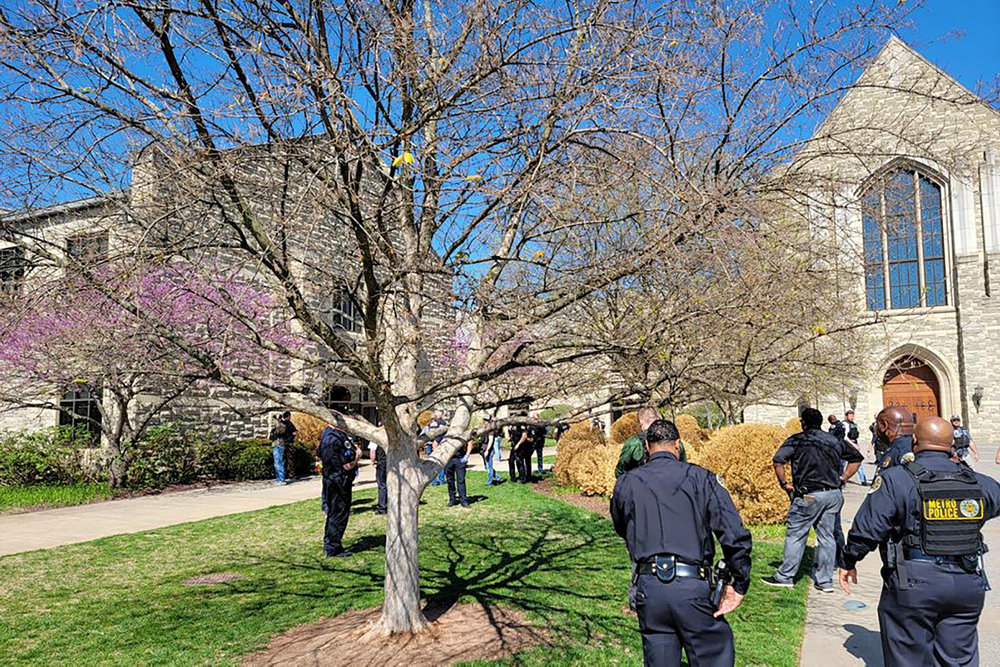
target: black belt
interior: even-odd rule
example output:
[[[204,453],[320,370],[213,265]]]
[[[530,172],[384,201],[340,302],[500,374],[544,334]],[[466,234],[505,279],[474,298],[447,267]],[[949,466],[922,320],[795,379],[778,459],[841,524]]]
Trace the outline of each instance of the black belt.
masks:
[[[832,488],[818,488],[807,490],[798,491],[799,494],[803,496],[822,492],[840,490],[840,487]]]
[[[707,568],[678,561],[674,563],[675,572],[675,576],[680,577],[702,579],[707,579],[708,573]],[[636,562],[637,574],[656,574],[656,570],[655,561],[650,560]]]
[[[963,560],[963,556],[945,555],[930,555],[916,549],[906,549],[904,552],[904,560],[915,561],[932,562],[940,564],[962,564]]]

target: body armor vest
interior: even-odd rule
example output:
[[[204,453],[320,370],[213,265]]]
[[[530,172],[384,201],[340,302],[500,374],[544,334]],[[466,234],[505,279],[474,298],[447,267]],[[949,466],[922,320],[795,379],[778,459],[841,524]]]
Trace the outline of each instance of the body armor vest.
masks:
[[[907,462],[902,465],[915,480],[920,501],[920,536],[906,536],[904,546],[920,549],[925,554],[935,556],[959,556],[975,554],[981,550],[981,530],[985,516],[983,494],[975,474],[966,464],[959,464],[954,471],[943,471],[931,470],[916,462]]]

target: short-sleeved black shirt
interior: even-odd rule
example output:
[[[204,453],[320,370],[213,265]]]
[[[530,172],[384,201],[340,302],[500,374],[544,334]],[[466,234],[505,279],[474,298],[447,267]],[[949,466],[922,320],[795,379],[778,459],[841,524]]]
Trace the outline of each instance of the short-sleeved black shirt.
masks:
[[[865,459],[860,452],[844,440],[815,427],[794,435],[787,439],[776,452],[771,461],[782,464],[791,462],[793,481],[797,492],[806,493],[840,488],[841,484],[840,476],[843,470],[843,462],[861,462]]]

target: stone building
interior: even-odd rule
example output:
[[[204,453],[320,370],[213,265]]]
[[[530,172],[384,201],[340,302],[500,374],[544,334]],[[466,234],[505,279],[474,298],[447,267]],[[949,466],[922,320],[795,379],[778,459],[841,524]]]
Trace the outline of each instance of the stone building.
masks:
[[[893,36],[838,103],[789,167],[788,175],[816,177],[802,215],[814,245],[828,249],[827,258],[843,267],[843,288],[857,301],[861,320],[870,323],[875,352],[857,358],[857,376],[837,387],[814,391],[805,386],[800,394],[746,409],[745,420],[781,423],[796,415],[796,408],[808,404],[841,417],[848,407],[856,410],[858,422],[864,427],[883,406],[902,405],[918,416],[960,414],[978,441],[1000,442],[1000,368],[994,347],[1000,324],[1000,113],[901,41]]]
[[[226,239],[227,226],[211,222],[220,214],[219,194],[205,185],[204,163],[197,164],[198,155],[165,156],[160,150],[146,149],[137,155],[132,165],[130,186],[126,191],[7,215],[0,218],[1,231],[32,240],[28,244],[0,238],[0,298],[35,293],[57,284],[63,270],[34,261],[22,246],[40,243],[62,255],[117,262],[161,247],[172,252],[197,253],[197,261],[242,271],[250,282],[255,281],[255,268],[240,266],[246,259],[226,249],[238,245],[239,239]],[[226,151],[231,177],[265,225],[280,225],[292,272],[311,308],[352,345],[361,344],[361,315],[355,297],[358,252],[346,224],[320,202],[329,192],[317,193],[315,182],[294,170],[298,150],[314,151],[313,143],[291,142],[282,146],[246,146]],[[158,406],[151,424],[174,423],[198,426],[225,440],[266,436],[272,415],[281,407],[254,395],[211,381],[197,381],[160,409],[157,403],[178,389],[157,379],[158,386],[146,386],[135,410]],[[366,385],[332,369],[328,351],[309,349],[321,361],[308,368],[303,361],[281,358],[276,366],[267,370],[270,385],[300,390],[330,408],[356,414],[378,424],[377,408]],[[114,410],[99,387],[52,387],[49,396],[24,396],[26,404],[48,402],[57,409],[0,402],[0,430],[33,430],[59,424],[87,425],[96,431],[94,421]],[[424,327],[429,357],[442,356],[456,327],[447,276],[437,276],[427,288],[440,297],[427,305]],[[427,358],[424,368],[429,379],[435,371],[435,358]],[[10,390],[0,377],[0,397]]]

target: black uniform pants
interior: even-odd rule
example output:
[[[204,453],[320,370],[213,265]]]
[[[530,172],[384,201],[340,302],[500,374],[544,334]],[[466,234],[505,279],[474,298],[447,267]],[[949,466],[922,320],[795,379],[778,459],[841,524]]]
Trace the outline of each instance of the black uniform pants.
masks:
[[[511,482],[516,481],[518,476],[517,469],[517,463],[516,463],[518,456],[514,448],[514,443],[512,443],[508,458],[509,470],[509,477]]]
[[[514,454],[515,463],[517,471],[517,481],[523,483],[527,483],[531,481],[531,459],[533,451],[531,442],[525,442]]]
[[[460,503],[464,505],[468,503],[467,499],[466,484],[466,466],[460,457],[452,457],[446,464],[444,468],[450,505]],[[457,494],[456,491],[456,481],[457,483]]]
[[[912,586],[907,590],[897,590],[897,576],[894,572],[883,587],[878,608],[883,656],[886,667],[908,667],[920,665],[974,666],[979,664],[977,624],[984,605],[985,583],[980,575],[967,573],[956,564],[940,564],[923,561],[906,561],[907,576]]]
[[[385,512],[387,508],[387,461],[384,459],[376,459],[375,472],[375,476],[377,487],[377,504],[376,509],[381,512]]]
[[[652,574],[642,574],[637,577],[636,594],[636,607],[643,644],[644,664],[648,667],[678,667],[681,663],[681,649],[684,648],[690,667],[733,667],[735,660],[735,650],[732,630],[724,618],[714,618],[709,599],[709,586],[707,581],[693,578],[677,578],[665,584]]]
[[[324,535],[324,551],[328,554],[335,554],[343,550],[342,539],[347,527],[352,499],[353,476],[333,474],[324,476],[323,482],[327,504],[327,510]]]

